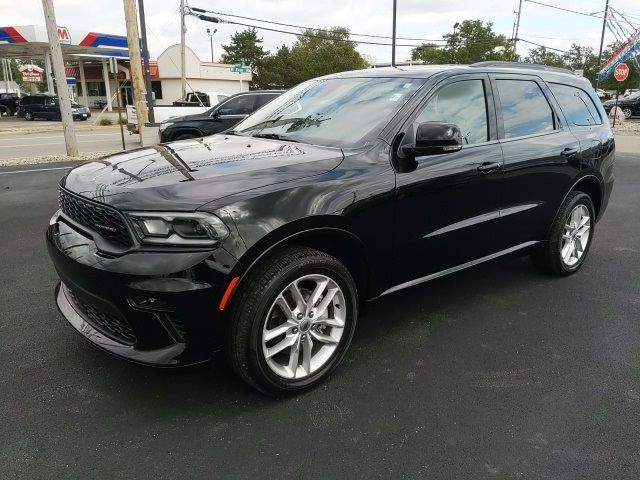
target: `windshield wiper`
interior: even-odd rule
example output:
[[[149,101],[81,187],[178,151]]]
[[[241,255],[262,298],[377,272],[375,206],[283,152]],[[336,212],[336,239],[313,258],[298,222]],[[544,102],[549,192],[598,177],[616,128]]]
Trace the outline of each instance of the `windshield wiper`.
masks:
[[[299,140],[286,136],[274,133],[257,133],[253,135],[251,135],[252,137],[261,138],[272,139],[286,141],[298,143],[302,143]]]
[[[236,130],[227,130],[229,131],[220,132],[225,135],[244,136],[249,136]]]

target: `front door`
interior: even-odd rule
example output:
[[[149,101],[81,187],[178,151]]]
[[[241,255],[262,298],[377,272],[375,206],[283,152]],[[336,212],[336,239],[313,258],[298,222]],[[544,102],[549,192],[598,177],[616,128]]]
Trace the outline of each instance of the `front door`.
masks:
[[[226,130],[234,126],[254,111],[254,104],[256,95],[252,94],[245,94],[232,97],[217,106],[212,115],[212,121],[207,123],[203,128],[206,136]]]
[[[401,143],[413,143],[418,123],[433,121],[457,124],[462,131],[464,145],[461,151],[403,160],[400,144],[395,162],[397,170],[395,249],[396,265],[395,285],[413,281],[484,257],[494,253],[495,238],[498,233],[496,220],[499,216],[503,159],[500,145],[497,140],[496,121],[492,92],[488,76],[483,74],[456,76],[442,83],[432,91],[403,128],[404,137]]]

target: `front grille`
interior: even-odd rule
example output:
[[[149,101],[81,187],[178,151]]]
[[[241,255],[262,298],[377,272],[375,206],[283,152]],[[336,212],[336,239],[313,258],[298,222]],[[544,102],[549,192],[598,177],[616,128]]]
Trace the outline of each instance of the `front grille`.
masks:
[[[107,206],[96,204],[78,196],[72,195],[61,189],[58,190],[58,200],[59,206],[66,215],[83,226],[97,233],[107,241],[117,246],[124,247],[128,247],[132,246],[132,240],[128,229],[122,216],[118,211]]]
[[[104,334],[117,341],[129,345],[134,345],[136,340],[135,334],[129,323],[125,320],[105,312],[93,305],[79,298],[68,287],[65,290],[69,298],[80,311],[85,320],[95,328]]]

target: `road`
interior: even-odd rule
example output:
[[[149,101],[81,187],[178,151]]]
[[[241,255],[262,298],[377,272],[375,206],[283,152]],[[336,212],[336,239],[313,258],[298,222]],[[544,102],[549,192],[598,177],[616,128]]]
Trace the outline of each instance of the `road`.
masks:
[[[63,322],[54,305],[53,291],[57,278],[45,251],[43,233],[56,202],[56,183],[64,170],[0,174],[0,274],[2,278],[0,322],[0,478],[155,478],[424,479],[636,479],[640,470],[640,313],[640,154],[619,154],[616,169],[617,181],[608,211],[595,230],[594,244],[583,270],[571,277],[559,279],[536,274],[526,258],[505,259],[471,269],[374,301],[360,322],[345,361],[332,377],[315,390],[279,401],[261,396],[236,379],[218,357],[211,364],[180,370],[157,370],[130,364],[95,349]]]
[[[66,154],[63,132],[43,132],[28,134],[4,134],[0,136],[0,161],[4,159],[31,157],[46,155],[62,155]],[[121,135],[119,129],[113,128],[95,131],[82,131],[76,133],[80,152],[116,151],[122,149]],[[139,147],[139,137],[129,135],[125,130],[125,144],[127,149]]]

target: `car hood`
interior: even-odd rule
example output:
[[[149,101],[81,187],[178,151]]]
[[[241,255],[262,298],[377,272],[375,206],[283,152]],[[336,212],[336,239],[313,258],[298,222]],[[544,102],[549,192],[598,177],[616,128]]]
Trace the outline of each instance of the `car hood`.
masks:
[[[324,173],[338,166],[344,157],[340,149],[266,139],[228,135],[215,135],[205,138],[168,143],[124,152],[86,163],[70,170],[61,181],[61,186],[74,193],[125,210],[194,210],[204,204],[229,195],[270,185]]]
[[[211,120],[208,111],[201,113],[188,115],[171,117],[166,120],[166,122],[176,123],[177,122],[184,122],[198,120]]]

